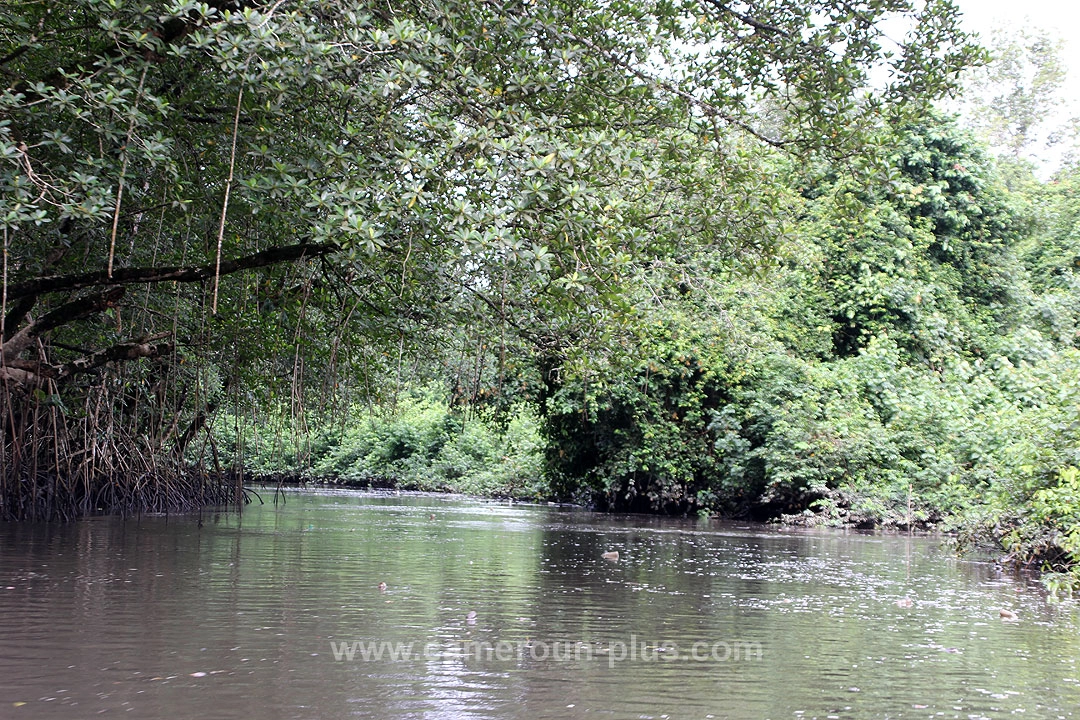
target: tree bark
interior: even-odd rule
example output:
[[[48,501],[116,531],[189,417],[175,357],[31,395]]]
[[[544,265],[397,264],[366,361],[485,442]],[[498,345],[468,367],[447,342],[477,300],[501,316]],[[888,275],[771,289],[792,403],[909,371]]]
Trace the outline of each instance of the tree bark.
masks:
[[[21,329],[2,345],[2,352],[6,365],[15,359],[33,343],[34,339],[56,328],[86,316],[100,312],[116,305],[126,292],[123,287],[113,287],[101,293],[80,298],[64,304],[35,321],[31,322]]]
[[[46,378],[60,380],[95,369],[110,362],[158,357],[174,351],[173,343],[150,344],[161,336],[128,342],[92,352],[81,358],[58,365],[39,360],[24,360],[19,357],[33,346],[36,339],[61,326],[116,306],[126,293],[125,285],[170,282],[197,282],[242,271],[328,255],[340,249],[334,244],[297,243],[292,245],[272,248],[234,259],[200,265],[114,269],[111,278],[106,270],[75,274],[46,276],[9,284],[6,297],[14,303],[5,323],[6,338],[0,339],[0,378],[27,384]],[[108,288],[67,302],[35,320],[28,315],[40,295],[71,292],[108,285]]]
[[[204,265],[190,266],[128,268],[114,268],[111,278],[105,270],[77,274],[49,276],[8,284],[8,299],[17,299],[54,292],[69,291],[104,285],[146,284],[172,281],[177,282],[197,282],[214,277],[216,266],[213,262]],[[241,271],[330,254],[339,249],[337,245],[300,243],[292,245],[272,248],[249,255],[222,262],[218,275],[226,275]]]
[[[176,347],[171,342],[155,344],[151,344],[151,338],[122,343],[92,353],[72,361],[57,365],[41,361],[13,360],[8,362],[5,367],[19,374],[19,381],[24,382],[33,376],[61,381],[66,379],[72,375],[87,372],[113,361],[132,360],[142,358],[155,358],[172,353]]]

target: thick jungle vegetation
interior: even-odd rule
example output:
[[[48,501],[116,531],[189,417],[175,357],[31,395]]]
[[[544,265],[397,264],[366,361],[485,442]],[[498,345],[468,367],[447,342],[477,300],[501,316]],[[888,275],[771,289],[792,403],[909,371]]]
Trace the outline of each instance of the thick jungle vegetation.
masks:
[[[0,227],[3,233],[3,293],[0,311],[0,517],[68,519],[95,512],[167,511],[242,500],[251,477],[301,477],[583,502],[617,510],[738,514],[812,522],[955,526],[967,540],[996,539],[1019,561],[1046,563],[1063,589],[1080,554],[1078,427],[1076,171],[1042,183],[1020,157],[1031,122],[1009,124],[1044,98],[1036,91],[993,128],[1011,159],[997,162],[978,136],[931,107],[986,55],[961,30],[950,0],[752,0],[443,2],[26,0],[0,17]],[[891,39],[881,28],[885,19],[908,35]]]

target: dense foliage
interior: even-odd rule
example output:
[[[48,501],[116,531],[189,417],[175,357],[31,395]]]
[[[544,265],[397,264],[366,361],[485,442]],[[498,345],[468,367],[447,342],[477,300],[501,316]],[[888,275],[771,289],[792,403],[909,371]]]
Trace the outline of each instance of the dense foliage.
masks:
[[[1009,190],[973,140],[943,119],[901,128],[890,142],[892,171],[878,182],[822,171],[790,173],[790,183],[802,192],[804,211],[768,278],[723,276],[683,293],[646,297],[638,308],[635,362],[600,383],[563,383],[547,401],[544,421],[554,489],[620,509],[752,513],[797,521],[901,526],[936,524],[959,529],[965,543],[999,539],[1014,560],[1063,571],[1080,559],[1075,547],[1075,473],[1080,464],[1080,373],[1075,237],[1075,172],[1044,186],[1030,178],[1019,190]],[[1052,574],[1063,589],[1075,581]]]
[[[0,19],[0,222],[4,248],[0,343],[0,517],[71,517],[100,510],[163,510],[241,499],[244,473],[578,501],[618,510],[749,514],[807,522],[956,526],[965,542],[994,538],[1016,561],[1043,563],[1063,592],[1076,581],[1080,404],[1080,248],[1075,169],[1044,185],[1018,160],[1060,71],[1043,40],[1015,46],[985,75],[1016,83],[1011,105],[995,102],[990,132],[1015,157],[996,164],[970,135],[928,108],[980,54],[957,28],[957,11],[948,0],[768,0],[416,2],[66,0],[13,5]],[[901,13],[909,22],[909,36],[894,47],[880,23]],[[1023,48],[1043,73],[1024,89]]]
[[[412,404],[389,417],[360,410],[352,417],[370,430],[317,439],[311,462],[278,463],[316,477],[473,491],[483,484],[447,476],[441,454],[483,429],[487,447],[516,447],[479,460],[488,473],[544,464],[544,484],[487,483],[485,492],[573,500],[603,508],[652,512],[741,514],[806,523],[943,527],[956,530],[963,545],[999,542],[1011,560],[1043,568],[1049,584],[1064,594],[1076,583],[1076,475],[1080,460],[1080,319],[1075,170],[1045,185],[1013,165],[998,169],[973,138],[946,119],[932,117],[897,129],[887,141],[889,166],[840,173],[830,160],[798,168],[774,159],[770,171],[788,190],[773,200],[793,209],[774,263],[757,273],[736,269],[705,247],[676,264],[657,262],[639,276],[604,350],[553,368],[549,355],[528,354],[528,347],[477,349],[464,393],[461,365],[433,368],[454,404],[434,403],[422,420]],[[542,442],[510,444],[496,422],[459,433],[469,408],[485,408],[491,419],[511,416],[524,400],[540,408]],[[499,355],[507,352],[517,360],[500,368]]]
[[[770,248],[772,209],[754,171],[764,148],[851,155],[879,123],[910,115],[946,89],[976,51],[967,44],[951,2],[891,0],[738,3],[698,0],[583,3],[578,0],[368,3],[345,0],[135,2],[131,0],[51,0],[10,4],[0,18],[0,220],[4,249],[0,366],[5,411],[0,414],[0,517],[69,517],[98,510],[164,509],[220,500],[222,462],[210,424],[221,407],[335,411],[374,398],[438,350],[464,348],[481,323],[500,334],[499,376],[508,376],[510,340],[524,340],[552,367],[598,352],[630,282],[654,261],[677,258],[704,243],[733,258]],[[911,22],[903,45],[887,48],[878,20],[901,15]],[[870,73],[885,66],[888,82],[868,94]]]
[[[538,418],[528,407],[520,406],[501,419],[485,411],[454,411],[437,387],[417,388],[403,395],[394,407],[384,407],[340,423],[318,424],[315,432],[299,433],[295,424],[279,416],[263,425],[246,427],[238,442],[225,423],[221,444],[228,453],[246,451],[246,467],[264,482],[312,481],[358,487],[387,487],[536,500],[546,498],[550,492],[544,483]]]

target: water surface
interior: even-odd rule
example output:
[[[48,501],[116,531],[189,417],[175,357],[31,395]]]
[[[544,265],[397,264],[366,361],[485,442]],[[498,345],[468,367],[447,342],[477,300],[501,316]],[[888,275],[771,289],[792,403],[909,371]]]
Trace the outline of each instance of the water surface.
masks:
[[[702,521],[599,515],[573,510],[437,498],[305,493],[289,495],[286,505],[252,505],[243,514],[93,519],[66,526],[0,525],[0,718],[87,718],[100,715],[146,718],[542,718],[1072,718],[1080,707],[1080,627],[1074,607],[1048,605],[1034,583],[998,574],[990,563],[957,559],[934,538],[780,529]],[[1001,608],[1017,611],[1020,622],[1002,622]],[[618,562],[601,559],[602,552],[616,550]]]

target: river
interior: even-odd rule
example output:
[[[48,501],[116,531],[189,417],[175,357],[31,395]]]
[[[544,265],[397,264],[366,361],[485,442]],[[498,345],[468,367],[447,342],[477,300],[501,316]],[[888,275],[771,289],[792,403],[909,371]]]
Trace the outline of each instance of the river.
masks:
[[[626,718],[1068,718],[1080,716],[1080,623],[1075,605],[1047,603],[1036,582],[1002,574],[989,562],[957,558],[935,538],[820,530],[810,531],[711,521],[594,514],[569,508],[489,503],[441,497],[292,492],[284,504],[251,504],[242,514],[92,519],[68,525],[0,525],[0,718],[307,718],[451,719]],[[1016,612],[1018,621],[1002,620],[1002,608]]]

